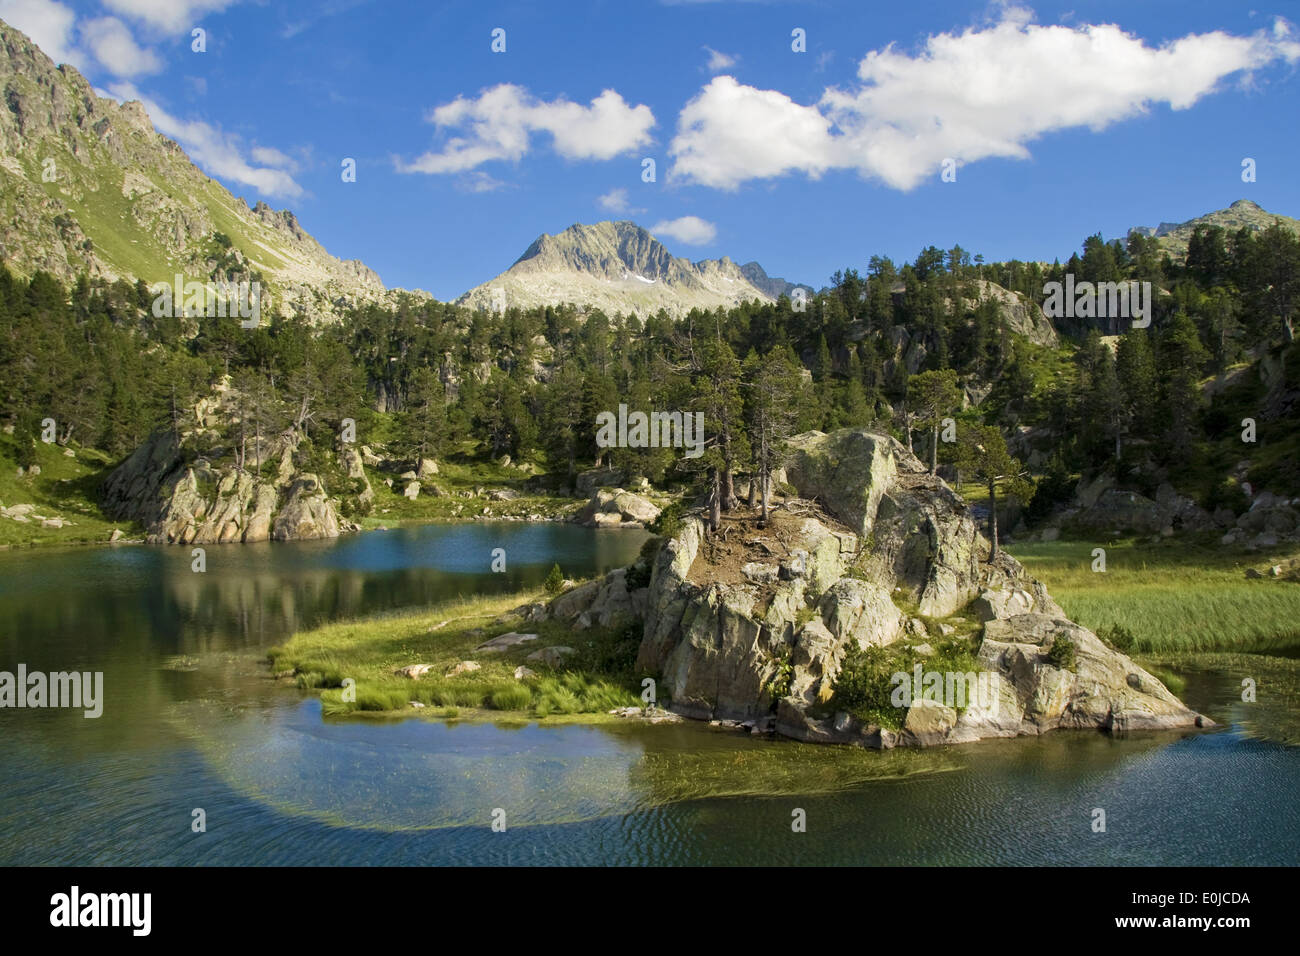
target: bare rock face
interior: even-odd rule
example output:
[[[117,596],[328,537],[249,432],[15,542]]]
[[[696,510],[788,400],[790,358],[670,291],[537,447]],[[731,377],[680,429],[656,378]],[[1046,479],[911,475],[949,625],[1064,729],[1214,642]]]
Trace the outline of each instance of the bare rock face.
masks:
[[[964,502],[943,481],[928,474],[924,465],[895,439],[855,428],[828,434],[815,431],[796,436],[789,441],[792,454],[786,468],[788,481],[806,498],[812,498],[869,542],[860,564],[864,577],[891,591],[900,586],[923,615],[943,617],[964,606],[985,589],[990,571],[985,563],[990,549]],[[1011,580],[1027,579],[1017,561],[1002,554],[996,568],[999,587]],[[1036,602],[1028,609],[1045,610],[1045,591],[1030,589]]]
[[[339,533],[339,523],[334,507],[317,477],[311,474],[301,474],[292,486],[287,499],[275,519],[272,531],[272,539],[277,541],[337,537]]]
[[[536,239],[507,271],[462,295],[457,304],[490,311],[503,299],[511,308],[572,302],[614,312],[652,314],[662,308],[674,315],[684,315],[692,308],[710,309],[752,301],[776,301],[768,288],[773,283],[754,263],[742,268],[727,258],[694,262],[674,256],[649,232],[630,221],[606,221],[593,224],[576,224],[555,235],[544,234]]]
[[[1038,733],[1058,728],[1096,728],[1114,731],[1161,729],[1210,725],[1209,720],[1189,710],[1155,678],[1125,655],[1105,645],[1095,634],[1061,616],[1027,613],[987,623],[978,659],[982,667],[995,673],[1015,692],[999,702],[997,718],[1003,729],[1018,718],[1021,733]],[[1076,662],[1071,669],[1060,668],[1050,663],[1049,652],[1057,639],[1072,642]],[[990,715],[967,712],[957,724],[957,732],[974,731],[985,736]]]
[[[154,434],[107,477],[101,492],[105,512],[116,519],[135,519],[144,524],[149,542],[187,544],[240,543],[338,537],[341,527],[336,504],[317,475],[297,471],[293,462],[297,439],[290,433],[248,442],[246,469],[239,469],[227,452],[220,434],[221,415],[218,403],[204,399],[195,411],[199,427],[179,437],[213,449],[213,459],[192,457],[193,451],[182,452],[177,437],[170,429]],[[345,449],[339,460],[346,475],[359,468],[360,455]],[[362,496],[371,491],[362,471]],[[264,472],[278,461],[273,479]]]
[[[775,731],[795,739],[875,747],[926,746],[1076,727],[1117,731],[1209,726],[1209,720],[1183,706],[1157,679],[1067,617],[1042,586],[1005,552],[988,561],[989,545],[963,502],[891,437],[847,429],[830,435],[814,432],[794,437],[786,475],[806,504],[815,499],[824,515],[773,522],[785,552],[765,561],[753,558],[762,541],[724,561],[728,542],[707,542],[703,520],[688,515],[679,534],[664,542],[654,560],[645,602],[637,670],[656,677],[674,712],[697,719],[759,720],[775,714]],[[888,646],[903,640],[922,659],[933,653],[924,622],[899,608],[897,601],[914,602],[922,616],[984,622],[975,672],[947,677],[963,689],[955,702],[919,695],[905,702],[898,731],[872,725],[846,712],[826,714],[847,652]],[[578,598],[576,592],[557,600],[590,605],[598,586]],[[1057,640],[1070,641],[1073,654],[1052,654]],[[557,616],[581,616],[576,606]],[[954,626],[936,622],[946,635]]]
[[[853,640],[862,648],[889,645],[902,634],[903,614],[893,602],[888,591],[879,585],[858,579],[845,577],[833,584],[822,597],[818,605],[821,618],[838,641]]]
[[[553,600],[549,608],[549,615],[555,619],[571,623],[575,630],[584,630],[594,626],[613,629],[617,629],[643,619],[648,588],[629,587],[627,567],[608,572],[602,579],[584,583],[566,592]]]
[[[1001,320],[1009,331],[1023,336],[1034,344],[1055,348],[1059,343],[1057,332],[1039,303],[990,281],[981,279],[976,281],[976,299],[963,302],[966,308],[975,308],[980,301],[994,301],[997,305]]]
[[[843,549],[846,538],[856,543],[856,536],[836,532],[812,517],[792,525],[791,556],[782,561],[776,582],[696,583],[689,578],[704,538],[704,526],[698,518],[688,518],[681,533],[666,543],[655,558],[646,609],[644,638],[638,654],[638,669],[658,675],[677,712],[697,718],[746,720],[764,716],[773,708],[783,689],[779,678],[787,662],[794,659],[794,680],[811,691],[825,673],[835,670],[843,653],[843,640],[824,627],[798,623],[799,614],[839,580],[853,551]]]

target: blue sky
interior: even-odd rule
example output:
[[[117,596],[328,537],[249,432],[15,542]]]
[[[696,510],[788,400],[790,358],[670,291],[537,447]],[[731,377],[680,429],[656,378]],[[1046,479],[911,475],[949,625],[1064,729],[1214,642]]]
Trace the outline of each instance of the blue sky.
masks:
[[[907,3],[613,2],[531,3],[229,0],[0,0],[0,17],[26,31],[57,60],[74,63],[100,91],[144,100],[160,131],[179,140],[198,164],[238,195],[293,209],[304,227],[338,257],[363,259],[388,285],[420,288],[448,300],[505,269],[537,235],[576,223],[628,217],[655,231],[676,255],[758,261],[772,274],[820,286],[837,267],[864,268],[872,253],[910,260],[925,244],[960,245],[989,259],[1066,257],[1093,231],[1120,237],[1133,225],[1183,220],[1247,197],[1281,214],[1300,215],[1297,169],[1300,38],[1298,5],[1179,0],[1005,4],[911,0]],[[356,182],[342,182],[340,162],[356,159]],[[1240,178],[1244,157],[1257,161],[1256,182]],[[206,30],[206,52],[193,52],[192,29]],[[956,160],[956,182],[940,179],[944,159]],[[655,159],[656,182],[642,181],[643,159]],[[495,28],[505,29],[505,53],[490,49]],[[804,30],[806,52],[792,50],[794,29]]]

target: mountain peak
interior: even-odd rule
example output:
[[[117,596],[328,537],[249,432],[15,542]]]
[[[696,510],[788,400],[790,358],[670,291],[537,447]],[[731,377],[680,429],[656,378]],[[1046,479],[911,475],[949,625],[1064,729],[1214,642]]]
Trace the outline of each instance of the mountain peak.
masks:
[[[1256,231],[1263,231],[1276,221],[1300,234],[1300,220],[1269,212],[1252,200],[1242,198],[1235,201],[1227,208],[1211,212],[1181,223],[1162,222],[1157,228],[1140,227],[1136,230],[1142,234],[1158,238],[1162,249],[1176,261],[1185,258],[1189,241],[1197,226],[1203,225],[1218,226],[1230,233],[1235,232],[1244,227]]]
[[[615,313],[652,313],[661,309],[679,316],[694,308],[729,307],[748,300],[771,301],[784,291],[784,280],[772,280],[758,267],[764,285],[755,284],[730,257],[693,261],[673,255],[651,232],[632,220],[606,220],[589,224],[575,223],[555,235],[544,233],[531,243],[506,272],[466,293],[457,302],[488,310],[498,306],[503,291],[507,306],[525,307],[571,302]],[[780,291],[774,291],[774,281],[782,283]]]

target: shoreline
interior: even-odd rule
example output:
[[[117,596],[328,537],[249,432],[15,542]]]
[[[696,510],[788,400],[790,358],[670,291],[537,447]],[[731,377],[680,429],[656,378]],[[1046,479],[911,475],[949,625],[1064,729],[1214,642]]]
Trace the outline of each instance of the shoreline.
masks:
[[[635,672],[617,666],[602,668],[590,665],[601,657],[566,657],[572,664],[549,668],[525,662],[533,650],[588,642],[607,646],[618,638],[595,627],[582,632],[556,621],[527,622],[528,611],[547,596],[535,588],[508,594],[468,599],[398,616],[364,618],[301,631],[267,652],[267,676],[282,688],[309,691],[321,701],[320,719],[398,722],[414,718],[451,724],[479,723],[550,726],[606,726],[683,723],[752,738],[795,742],[857,744],[859,749],[930,749],[936,744],[863,747],[856,741],[801,739],[776,733],[770,721],[743,722],[692,718],[669,709],[647,714],[636,692]],[[1189,649],[1181,652],[1143,652],[1135,655],[1141,667],[1148,663],[1163,675],[1186,676],[1208,673],[1223,681],[1232,673],[1214,665],[1243,660],[1287,685],[1300,683],[1300,662],[1263,652],[1244,654]],[[567,712],[540,705],[566,679],[579,688],[602,684],[616,689],[622,699],[584,700],[576,690]],[[1141,727],[1107,732],[1125,737],[1166,730],[1181,734],[1228,730],[1237,720],[1219,712],[1219,720],[1204,727]],[[1299,737],[1285,713],[1261,712],[1260,721],[1267,727],[1282,728],[1262,735],[1292,745]],[[526,632],[538,635],[496,654],[481,650],[495,635]],[[414,680],[393,674],[397,666],[417,662],[430,665],[426,675]],[[353,674],[355,699],[345,702],[343,683]],[[465,660],[480,664],[476,669],[451,674]],[[521,679],[512,676],[517,665],[536,670]],[[1022,732],[1006,737],[1042,736],[1042,732]],[[528,691],[514,698],[511,688]]]

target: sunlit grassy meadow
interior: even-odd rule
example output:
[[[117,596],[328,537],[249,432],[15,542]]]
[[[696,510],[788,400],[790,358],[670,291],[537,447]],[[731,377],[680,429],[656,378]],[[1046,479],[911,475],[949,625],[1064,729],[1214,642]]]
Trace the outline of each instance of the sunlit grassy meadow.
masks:
[[[337,623],[294,635],[288,642],[267,652],[273,672],[290,677],[304,690],[320,690],[324,709],[329,714],[410,710],[413,702],[428,708],[432,716],[458,717],[463,709],[520,712],[536,717],[572,717],[605,713],[610,709],[642,703],[632,689],[631,671],[639,635],[598,628],[577,632],[565,624],[552,621],[526,624],[508,612],[522,603],[544,599],[540,592],[464,599],[426,610]],[[475,652],[477,645],[508,631],[538,634],[538,638],[497,653]],[[558,670],[525,658],[545,646],[571,646],[575,652]],[[415,680],[395,674],[398,669],[411,664],[432,664],[427,674]],[[480,663],[480,669],[450,677],[444,675],[460,661]],[[344,700],[343,681],[355,680],[355,701]],[[523,664],[536,673],[521,680],[514,677],[515,668]]]
[[[1175,541],[1141,545],[1130,539],[1107,543],[1071,541],[1014,545],[1008,549],[1040,580],[1070,617],[1105,637],[1117,624],[1133,635],[1132,652],[1163,653],[1219,651],[1272,651],[1300,644],[1300,584],[1268,578],[1247,579],[1246,569],[1266,567],[1281,555],[1248,554],[1185,538]],[[1094,548],[1105,548],[1105,572],[1093,571]]]

